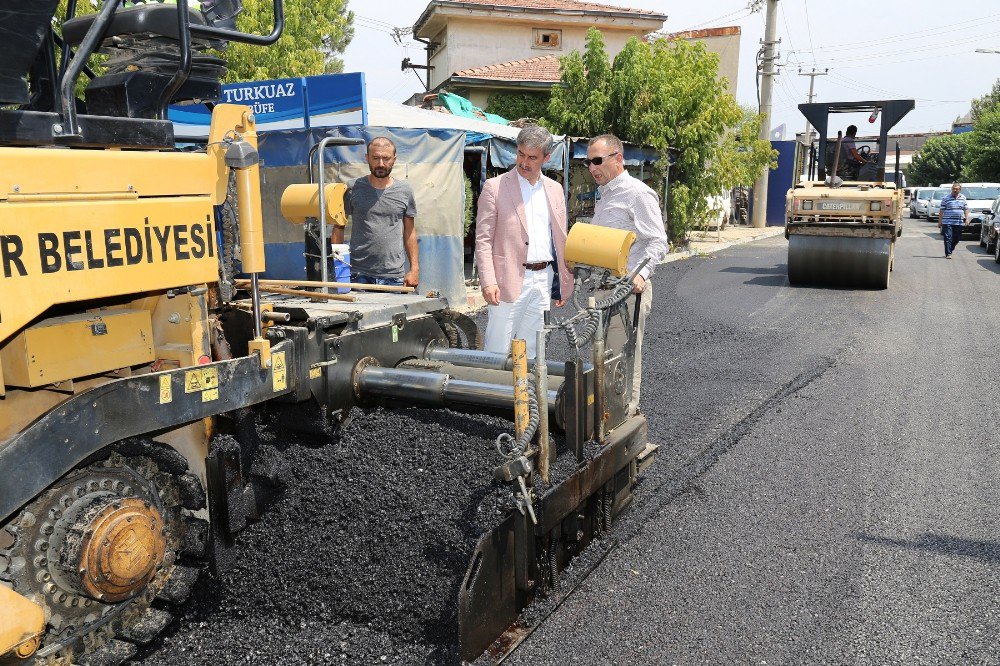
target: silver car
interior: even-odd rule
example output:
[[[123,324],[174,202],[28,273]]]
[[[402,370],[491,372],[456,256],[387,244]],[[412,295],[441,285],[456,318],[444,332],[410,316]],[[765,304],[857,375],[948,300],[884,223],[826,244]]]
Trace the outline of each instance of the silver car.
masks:
[[[930,200],[929,198],[927,217],[930,221],[936,222],[940,212],[940,207],[941,201],[950,191],[950,187],[940,187],[932,189]]]
[[[928,207],[932,193],[937,188],[915,188],[914,194],[910,203],[910,218],[928,218]]]
[[[997,250],[998,245],[997,241],[1000,234],[1000,197],[993,202],[990,211],[986,213],[981,227],[979,245],[989,253],[995,255],[999,264],[1000,262],[1000,254]]]

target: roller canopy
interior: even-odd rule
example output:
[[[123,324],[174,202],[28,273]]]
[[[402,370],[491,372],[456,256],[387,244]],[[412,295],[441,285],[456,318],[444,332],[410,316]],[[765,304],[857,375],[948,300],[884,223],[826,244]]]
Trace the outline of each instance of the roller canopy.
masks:
[[[827,138],[829,134],[829,115],[833,113],[877,113],[881,121],[879,134],[878,169],[879,179],[884,178],[887,140],[888,132],[908,113],[915,108],[915,100],[895,100],[820,103],[805,103],[797,105],[799,109],[818,133],[820,138],[819,155],[826,156]],[[820,179],[826,178],[826,170],[821,158],[819,173]]]

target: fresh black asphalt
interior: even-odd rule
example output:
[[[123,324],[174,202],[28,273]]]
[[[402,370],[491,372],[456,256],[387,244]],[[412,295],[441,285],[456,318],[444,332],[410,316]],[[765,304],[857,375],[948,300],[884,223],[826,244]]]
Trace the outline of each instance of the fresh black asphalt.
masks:
[[[1000,403],[997,327],[1000,322],[1000,267],[970,240],[947,262],[936,229],[924,221],[907,221],[888,291],[791,288],[785,276],[787,243],[782,236],[659,267],[655,277],[655,299],[646,332],[642,404],[661,455],[640,484],[633,507],[615,525],[602,561],[507,661],[512,664],[1000,664],[1000,491],[997,486]],[[469,555],[461,553],[501,502],[490,475],[491,441],[506,422],[423,410],[375,411],[360,416],[339,440],[267,443],[290,468],[285,494],[267,517],[240,536],[238,569],[220,582],[204,576],[188,609],[152,649],[146,664],[456,663],[447,632],[454,590]]]

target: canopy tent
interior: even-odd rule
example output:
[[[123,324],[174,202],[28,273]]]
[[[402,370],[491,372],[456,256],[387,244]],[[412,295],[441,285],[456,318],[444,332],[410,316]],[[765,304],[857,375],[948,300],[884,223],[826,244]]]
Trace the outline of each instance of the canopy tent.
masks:
[[[413,129],[443,129],[464,130],[467,134],[466,143],[478,143],[492,136],[499,136],[514,140],[520,130],[519,128],[468,117],[423,109],[372,97],[368,102],[368,124],[372,126],[395,127],[403,127]]]

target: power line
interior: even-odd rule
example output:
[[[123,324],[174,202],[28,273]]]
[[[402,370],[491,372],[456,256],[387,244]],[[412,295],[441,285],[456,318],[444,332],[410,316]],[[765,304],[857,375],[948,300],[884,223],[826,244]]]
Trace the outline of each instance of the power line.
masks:
[[[811,24],[810,20],[807,0],[803,0],[803,4],[805,11],[806,24],[807,28],[807,33],[809,40],[810,49],[813,59],[814,64],[816,59],[812,36],[811,31]]]
[[[950,24],[943,24],[937,27],[902,34],[879,37],[876,43],[880,45],[904,41],[910,41],[917,37],[925,35],[935,35],[964,31],[969,24],[981,24],[995,18],[1000,17],[1000,13],[996,13],[984,17],[966,20]],[[852,42],[817,47],[813,50],[824,51],[856,50],[860,47],[869,47],[873,44],[871,40]],[[987,34],[995,34],[994,28]],[[967,38],[962,41],[968,42]]]

